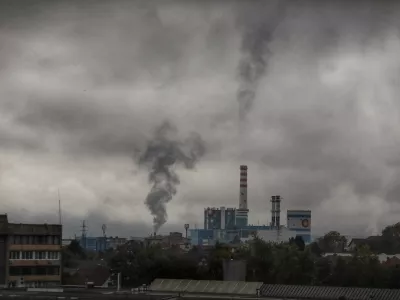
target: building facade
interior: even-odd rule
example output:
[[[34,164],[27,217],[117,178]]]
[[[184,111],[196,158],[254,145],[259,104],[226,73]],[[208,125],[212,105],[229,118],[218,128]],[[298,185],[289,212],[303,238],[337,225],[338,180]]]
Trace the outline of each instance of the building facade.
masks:
[[[88,251],[99,252],[103,252],[109,249],[115,249],[119,246],[123,245],[127,242],[127,238],[117,237],[94,237],[82,236],[78,238],[77,239],[79,243],[82,248]]]
[[[311,210],[288,210],[287,213],[287,226],[289,230],[295,231],[297,236],[301,236],[303,239],[305,243],[310,243],[312,241],[311,234]]]
[[[0,215],[0,285],[6,287],[44,287],[57,286],[61,285],[61,276],[62,272],[61,257],[62,226],[58,224],[19,224],[9,223],[6,215]]]
[[[236,208],[229,208],[221,207],[219,208],[208,208],[204,209],[204,229],[234,229],[236,225]]]

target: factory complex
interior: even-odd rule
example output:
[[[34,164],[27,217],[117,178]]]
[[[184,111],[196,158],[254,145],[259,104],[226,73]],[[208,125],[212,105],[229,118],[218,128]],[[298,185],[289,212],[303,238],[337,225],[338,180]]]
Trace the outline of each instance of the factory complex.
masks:
[[[269,242],[283,242],[300,235],[306,244],[311,243],[311,210],[288,210],[286,217],[286,226],[281,224],[281,195],[276,195],[271,197],[271,220],[269,225],[249,225],[248,218],[247,180],[248,168],[246,165],[240,165],[240,171],[239,208],[225,208],[227,207],[213,208],[208,207],[204,209],[204,229],[188,229],[192,245],[198,246],[207,245],[215,245],[216,242],[227,243],[243,242],[252,238],[254,234]]]

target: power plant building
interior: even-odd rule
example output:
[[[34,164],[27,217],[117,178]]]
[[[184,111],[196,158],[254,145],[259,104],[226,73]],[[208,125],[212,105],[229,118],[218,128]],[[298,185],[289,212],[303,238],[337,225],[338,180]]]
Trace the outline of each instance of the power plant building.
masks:
[[[235,208],[228,208],[222,207],[220,208],[206,208],[204,211],[204,229],[234,229],[235,226],[236,210]]]
[[[311,210],[287,210],[287,225],[286,227],[281,224],[281,201],[282,199],[280,195],[275,195],[271,197],[271,219],[268,225],[261,225],[257,226],[248,224],[248,212],[247,183],[248,167],[245,165],[240,165],[240,172],[239,199],[239,208],[227,208],[223,207],[217,208],[206,208],[204,211],[204,229],[189,229],[189,235],[192,245],[213,245],[217,242],[229,243],[243,241],[250,239],[255,234],[269,242],[283,242],[288,241],[291,237],[301,236],[306,244],[311,242]]]
[[[297,232],[297,235],[302,237],[303,239],[306,243],[310,243],[311,241],[311,210],[288,210],[287,213],[287,227],[291,230]]]

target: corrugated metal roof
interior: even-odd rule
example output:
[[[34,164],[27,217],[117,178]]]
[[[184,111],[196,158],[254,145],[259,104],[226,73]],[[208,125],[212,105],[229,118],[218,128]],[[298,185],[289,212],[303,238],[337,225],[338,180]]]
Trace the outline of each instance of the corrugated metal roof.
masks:
[[[384,289],[362,288],[335,287],[313,286],[282,285],[264,284],[261,288],[261,294],[263,297],[290,298],[328,300],[336,300],[341,296],[345,296],[347,300],[400,300],[400,289]]]
[[[261,282],[228,281],[223,281],[191,280],[169,279],[155,279],[152,283],[150,287],[150,291],[161,292],[182,292],[189,293],[222,294],[245,295],[256,295],[257,290],[261,288],[262,284]]]

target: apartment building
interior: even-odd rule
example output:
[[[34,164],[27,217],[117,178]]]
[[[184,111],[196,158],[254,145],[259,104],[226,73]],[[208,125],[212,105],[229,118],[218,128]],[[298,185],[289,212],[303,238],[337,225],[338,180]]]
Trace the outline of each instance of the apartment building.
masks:
[[[51,224],[24,224],[8,223],[7,215],[0,215],[0,286],[29,287],[40,287],[57,286],[61,284],[61,256],[62,226]]]

